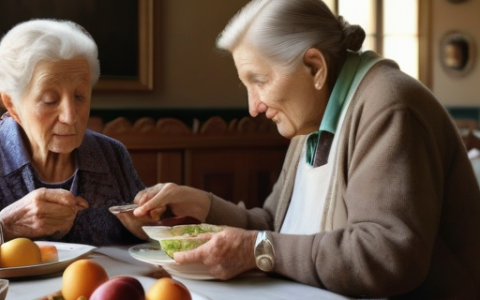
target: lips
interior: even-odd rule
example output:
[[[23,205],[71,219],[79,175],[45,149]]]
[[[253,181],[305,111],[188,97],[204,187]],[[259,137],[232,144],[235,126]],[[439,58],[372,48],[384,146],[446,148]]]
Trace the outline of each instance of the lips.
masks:
[[[265,116],[269,119],[271,119],[274,123],[278,123],[280,121],[277,115],[279,114],[275,111],[270,109],[265,112]]]
[[[269,118],[270,119],[276,124],[278,124],[280,121],[280,119],[277,115],[277,114],[274,115]]]

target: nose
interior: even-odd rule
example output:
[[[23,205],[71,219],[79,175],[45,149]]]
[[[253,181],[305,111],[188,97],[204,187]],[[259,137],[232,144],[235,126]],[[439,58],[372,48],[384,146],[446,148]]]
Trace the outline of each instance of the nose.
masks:
[[[59,121],[66,124],[71,125],[73,125],[76,121],[76,114],[75,101],[73,96],[64,96],[61,104],[59,107],[60,110],[59,115]]]
[[[248,100],[249,108],[249,112],[252,117],[255,117],[262,113],[266,112],[267,108],[267,107],[260,99],[257,95],[253,93],[249,93]]]

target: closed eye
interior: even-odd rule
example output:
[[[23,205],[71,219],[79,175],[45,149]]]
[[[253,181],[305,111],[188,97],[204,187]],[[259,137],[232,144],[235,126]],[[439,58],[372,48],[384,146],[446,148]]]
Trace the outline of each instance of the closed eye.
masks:
[[[49,92],[42,95],[41,100],[44,104],[49,105],[54,105],[58,103],[59,99],[58,95],[57,95],[53,93]]]
[[[80,101],[82,101],[86,98],[84,96],[80,94],[76,94],[75,96],[75,100]]]
[[[248,81],[253,84],[260,86],[264,85],[266,83],[266,79],[265,76],[256,75],[252,75],[248,77]]]

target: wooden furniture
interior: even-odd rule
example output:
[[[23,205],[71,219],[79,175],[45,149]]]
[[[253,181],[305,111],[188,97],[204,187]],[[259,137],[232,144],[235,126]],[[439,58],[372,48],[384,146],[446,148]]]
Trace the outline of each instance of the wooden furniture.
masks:
[[[99,118],[90,118],[89,128],[103,133],[120,141],[127,147],[136,168],[145,185],[150,186],[160,182],[169,182],[184,184],[211,192],[235,203],[242,201],[249,208],[261,205],[270,192],[281,170],[289,141],[278,134],[276,127],[270,120],[253,118],[234,119],[228,123],[219,117],[213,117],[202,123],[196,121],[191,128],[178,119],[164,118],[155,121],[150,118],[142,118],[133,123],[124,118],[118,118],[104,125]]]

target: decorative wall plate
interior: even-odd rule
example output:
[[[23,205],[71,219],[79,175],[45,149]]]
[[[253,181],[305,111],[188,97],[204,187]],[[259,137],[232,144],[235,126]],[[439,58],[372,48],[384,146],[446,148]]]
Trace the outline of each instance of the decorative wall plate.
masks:
[[[473,39],[466,33],[458,31],[452,31],[443,36],[440,43],[440,58],[443,69],[450,75],[456,77],[462,77],[469,73],[474,64],[475,58],[475,45]]]

